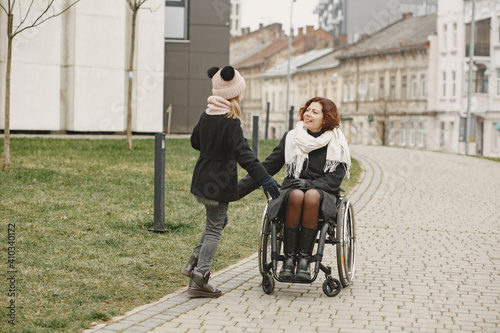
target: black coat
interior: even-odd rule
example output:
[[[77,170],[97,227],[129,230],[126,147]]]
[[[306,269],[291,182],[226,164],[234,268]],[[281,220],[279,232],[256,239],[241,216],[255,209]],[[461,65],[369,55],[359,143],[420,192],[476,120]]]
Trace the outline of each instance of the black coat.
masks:
[[[204,111],[191,136],[191,144],[193,148],[199,150],[200,154],[193,173],[191,191],[195,195],[216,201],[225,202],[236,201],[238,197],[238,186],[237,163],[246,170],[257,185],[268,174],[249,147],[241,128],[241,123],[239,119],[230,119],[223,115],[208,115]]]
[[[323,171],[326,160],[327,146],[309,152],[308,157],[304,164],[299,178],[306,180],[306,186],[302,189],[316,189],[321,193],[322,197],[321,214],[323,218],[328,219],[333,218],[336,213],[336,200],[342,190],[340,186],[346,173],[346,163],[340,163],[334,172],[326,173]],[[285,163],[285,146],[287,131],[283,136],[278,144],[273,151],[262,163],[270,175],[273,175],[280,171]],[[278,198],[270,201],[268,208],[268,215],[270,219],[276,218],[281,211],[283,204],[288,197],[288,193],[293,189],[289,187],[292,177],[286,177],[282,183],[283,188]],[[239,197],[242,198],[260,186],[251,179],[248,175],[238,182]]]

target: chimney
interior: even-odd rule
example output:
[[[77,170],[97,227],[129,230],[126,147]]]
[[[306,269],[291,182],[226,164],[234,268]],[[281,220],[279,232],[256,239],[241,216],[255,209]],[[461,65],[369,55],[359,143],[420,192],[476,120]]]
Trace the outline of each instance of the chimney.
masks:
[[[314,26],[306,26],[306,33],[307,35],[311,35],[314,34]]]
[[[304,32],[303,30],[305,29],[303,27],[299,27],[301,28],[298,28],[298,36],[303,36]]]
[[[413,13],[411,12],[406,12],[408,13],[403,13],[402,15],[402,19],[404,20],[410,18],[414,17],[413,16]]]
[[[263,23],[259,23],[259,30],[263,29],[264,26]]]

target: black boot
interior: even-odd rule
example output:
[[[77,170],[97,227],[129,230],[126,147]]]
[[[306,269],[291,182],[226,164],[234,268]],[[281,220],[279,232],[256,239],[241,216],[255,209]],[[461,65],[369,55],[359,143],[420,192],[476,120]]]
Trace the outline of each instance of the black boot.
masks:
[[[298,228],[292,228],[284,227],[284,253],[285,259],[281,270],[279,274],[279,279],[293,279],[295,271],[295,266],[296,246],[297,240]]]
[[[215,298],[221,296],[221,291],[207,283],[210,277],[210,272],[208,271],[204,274],[195,270],[191,271],[191,280],[189,284],[187,293],[194,297],[210,297]]]
[[[309,260],[311,257],[315,243],[318,230],[304,227],[301,227],[298,238],[298,247],[297,251],[298,253],[298,257],[297,268],[295,276],[298,280],[310,280],[311,278],[309,266]]]
[[[183,274],[188,277],[192,276],[191,275],[191,273],[196,266],[198,261],[198,256],[197,258],[193,252],[190,257],[184,268],[182,270],[182,274]]]

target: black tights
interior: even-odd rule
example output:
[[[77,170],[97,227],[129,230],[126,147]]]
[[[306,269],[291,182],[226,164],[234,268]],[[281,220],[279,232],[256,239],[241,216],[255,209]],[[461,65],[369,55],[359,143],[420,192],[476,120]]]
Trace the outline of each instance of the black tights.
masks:
[[[286,212],[286,220],[285,225],[289,228],[297,228],[301,225],[308,228],[316,229],[318,225],[318,218],[321,195],[317,190],[311,189],[304,192],[298,189],[294,189],[289,194],[288,202]]]

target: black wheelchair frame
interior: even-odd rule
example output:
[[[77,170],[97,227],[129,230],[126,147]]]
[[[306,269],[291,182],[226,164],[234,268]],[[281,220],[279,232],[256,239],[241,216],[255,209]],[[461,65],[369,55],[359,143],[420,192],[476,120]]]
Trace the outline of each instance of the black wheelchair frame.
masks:
[[[347,287],[354,280],[355,267],[356,245],[355,220],[353,206],[345,195],[340,195],[337,201],[337,214],[333,220],[319,220],[319,234],[316,240],[318,246],[315,254],[308,261],[315,264],[312,277],[308,280],[282,279],[278,277],[278,264],[283,262],[285,258],[282,252],[284,221],[279,218],[269,221],[267,214],[268,201],[265,207],[261,224],[258,261],[259,259],[259,269],[262,276],[262,288],[266,294],[271,294],[275,289],[275,281],[287,283],[313,283],[317,278],[320,270],[325,273],[326,278],[323,284],[323,292],[328,296],[332,297],[338,295],[343,287]],[[322,263],[325,244],[331,244],[336,246],[337,264],[339,279],[332,278],[332,268]]]

